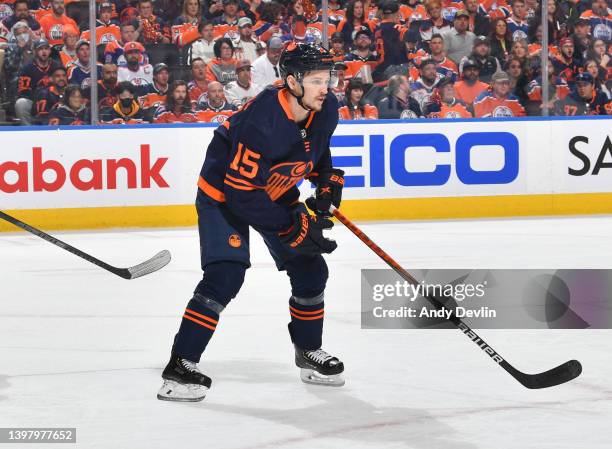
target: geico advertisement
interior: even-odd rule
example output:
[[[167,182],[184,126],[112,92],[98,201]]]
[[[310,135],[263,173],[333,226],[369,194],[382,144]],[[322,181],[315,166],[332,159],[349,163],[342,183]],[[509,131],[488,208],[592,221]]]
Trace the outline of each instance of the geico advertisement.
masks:
[[[334,165],[346,171],[345,199],[500,195],[563,192],[609,191],[612,184],[612,151],[609,137],[605,132],[610,121],[583,121],[425,122],[340,124],[331,140]],[[189,204],[193,202],[198,175],[214,127],[187,127],[107,129],[74,129],[0,132],[0,207],[6,209],[139,205]],[[313,192],[310,183],[304,182],[300,187],[305,194]]]

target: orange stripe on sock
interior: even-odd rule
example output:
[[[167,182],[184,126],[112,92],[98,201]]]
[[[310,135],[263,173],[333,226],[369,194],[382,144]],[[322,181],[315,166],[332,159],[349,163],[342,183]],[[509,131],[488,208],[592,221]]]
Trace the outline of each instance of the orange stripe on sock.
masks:
[[[190,309],[186,309],[186,313],[189,313],[193,315],[203,319],[213,324],[218,324],[218,321],[211,318],[207,316],[194,311]]]
[[[213,331],[215,331],[216,328],[207,324],[202,321],[196,319],[186,314],[184,314],[183,317],[184,318],[194,322],[200,325]]]
[[[296,314],[307,315],[311,315],[320,314],[324,312],[324,308],[319,309],[314,311],[302,311],[291,306],[289,306],[290,310],[296,313]]]
[[[292,312],[290,312],[291,316],[295,317],[296,319],[303,320],[316,320],[321,319],[325,316],[324,315],[322,312],[320,315],[308,317],[304,317],[297,315]]]

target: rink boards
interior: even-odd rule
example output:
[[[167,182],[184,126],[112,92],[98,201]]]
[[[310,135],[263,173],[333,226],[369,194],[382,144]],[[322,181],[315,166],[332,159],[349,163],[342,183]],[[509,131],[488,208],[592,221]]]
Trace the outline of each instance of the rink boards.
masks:
[[[334,165],[346,171],[343,211],[356,220],[442,219],[455,218],[612,213],[612,119],[595,118],[426,120],[342,122],[331,140]],[[34,128],[0,128],[0,208],[45,229],[68,229],[118,227],[163,227],[195,224],[194,200],[199,171],[216,125],[195,125]],[[300,185],[304,197],[314,191],[309,182]],[[10,225],[0,222],[0,230],[14,230]]]

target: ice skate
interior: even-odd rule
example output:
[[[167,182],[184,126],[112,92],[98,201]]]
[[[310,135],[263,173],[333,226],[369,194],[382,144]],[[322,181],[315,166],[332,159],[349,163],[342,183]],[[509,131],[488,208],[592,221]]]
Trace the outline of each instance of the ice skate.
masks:
[[[345,381],[341,374],[344,370],[344,365],[338,358],[330,355],[322,349],[312,350],[302,350],[296,347],[295,350],[295,363],[301,370],[300,376],[302,381],[306,383],[312,384],[338,387],[344,385]]]
[[[169,401],[194,402],[203,400],[212,382],[210,378],[199,371],[196,363],[173,355],[162,374],[164,382],[157,395],[157,399]]]

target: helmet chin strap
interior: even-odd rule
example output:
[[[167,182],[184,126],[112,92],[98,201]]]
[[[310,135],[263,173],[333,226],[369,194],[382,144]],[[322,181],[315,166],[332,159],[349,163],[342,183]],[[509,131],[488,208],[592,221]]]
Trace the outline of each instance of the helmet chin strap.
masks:
[[[305,105],[304,105],[303,101],[304,93],[304,87],[302,81],[301,76],[299,76],[293,75],[300,87],[301,87],[302,91],[301,95],[299,95],[295,94],[286,81],[285,82],[287,89],[291,95],[295,97],[298,103],[304,110],[312,112],[313,110]]]

